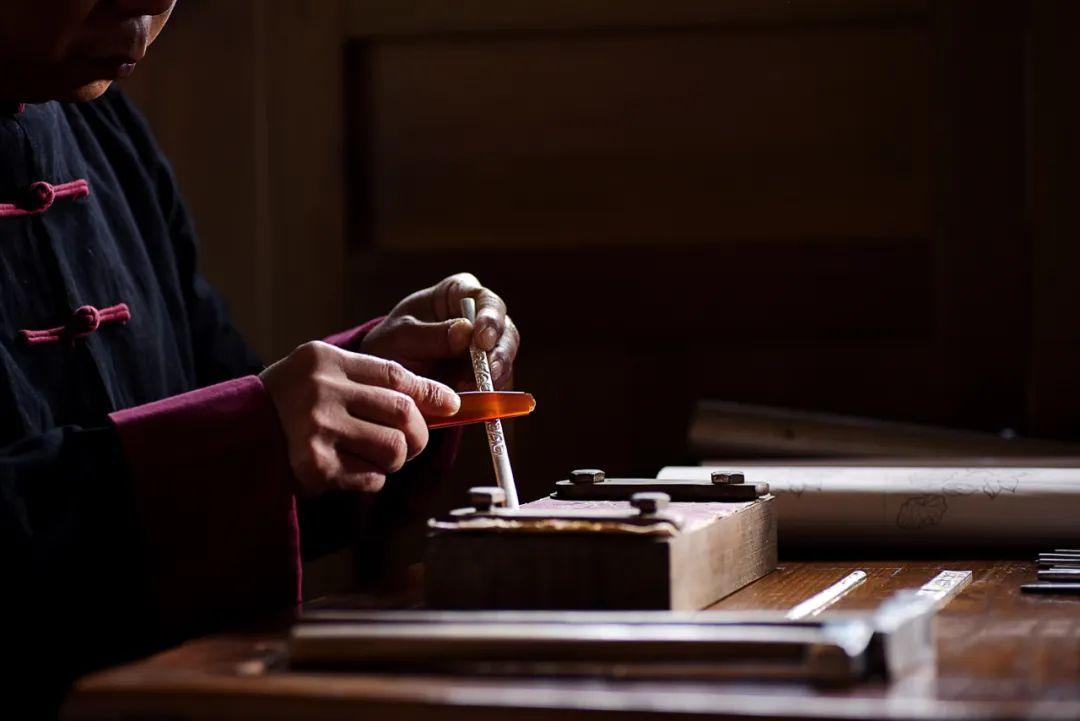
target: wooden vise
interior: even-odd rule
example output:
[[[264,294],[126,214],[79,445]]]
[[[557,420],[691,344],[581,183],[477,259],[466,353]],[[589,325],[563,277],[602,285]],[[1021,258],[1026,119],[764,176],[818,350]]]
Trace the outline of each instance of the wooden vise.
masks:
[[[431,519],[425,578],[427,607],[447,609],[648,609],[699,610],[774,570],[777,561],[776,524],[768,484],[748,484],[740,472],[716,472],[710,480],[607,479],[601,470],[575,470],[568,480],[558,481],[553,495],[513,510],[502,507],[502,491],[497,488],[471,488],[471,507],[455,510],[446,517]]]

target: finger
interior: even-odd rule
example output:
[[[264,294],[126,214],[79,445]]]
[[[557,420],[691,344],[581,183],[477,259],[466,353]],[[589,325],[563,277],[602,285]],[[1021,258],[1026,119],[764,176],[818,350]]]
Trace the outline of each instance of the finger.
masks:
[[[474,341],[479,348],[486,351],[494,349],[498,339],[504,332],[506,312],[506,306],[502,299],[492,291],[486,289],[482,289],[473,295],[477,304],[477,312],[474,333]]]
[[[520,344],[520,333],[508,315],[505,321],[505,328],[490,356],[490,368],[494,385],[498,388],[503,387],[511,374],[514,362],[517,356]]]
[[[483,288],[478,279],[472,273],[458,273],[444,279],[431,288],[431,297],[436,318],[446,319],[460,316],[462,312],[460,303],[462,298],[468,297],[471,290]]]
[[[399,363],[361,354],[345,353],[343,363],[344,369],[350,380],[358,383],[379,386],[403,393],[413,398],[422,414],[429,416],[446,416],[456,414],[461,402],[451,388],[441,383],[414,374]]]
[[[354,456],[346,452],[340,452],[339,457],[341,468],[335,480],[335,486],[342,490],[372,493],[380,491],[386,482],[386,475],[364,459]]]
[[[506,305],[498,295],[482,286],[477,278],[471,274],[463,273],[447,278],[446,305],[454,315],[460,313],[461,300],[469,296],[476,301],[476,318],[474,332],[474,341],[478,347],[486,351],[492,350],[503,332],[506,313]]]
[[[301,494],[305,496],[317,496],[333,486],[332,477],[340,471],[336,455],[331,445],[324,437],[317,435],[308,438],[296,448],[290,448],[290,457],[296,456],[294,470],[301,487]]]
[[[408,359],[414,358],[425,361],[460,357],[467,351],[473,334],[473,324],[463,318],[455,318],[440,322],[423,322],[412,316],[404,316],[397,320],[392,328],[385,333],[382,340],[385,348],[394,350],[391,354],[396,357]]]
[[[340,453],[347,453],[369,463],[381,473],[392,473],[401,469],[408,457],[408,447],[404,434],[400,430],[350,416],[342,420],[334,445]]]
[[[336,447],[327,436],[312,439],[300,469],[302,490],[305,495],[317,495],[329,489],[335,489],[374,492],[380,490],[385,480],[385,474],[373,464]]]
[[[370,385],[352,384],[346,405],[349,414],[354,418],[397,429],[403,433],[407,444],[407,458],[411,459],[418,455],[427,444],[429,435],[427,425],[414,400],[404,393]]]

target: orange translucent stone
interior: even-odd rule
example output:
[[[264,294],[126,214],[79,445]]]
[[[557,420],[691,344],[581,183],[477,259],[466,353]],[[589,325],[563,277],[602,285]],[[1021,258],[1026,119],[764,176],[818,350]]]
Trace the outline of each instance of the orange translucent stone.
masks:
[[[433,429],[463,425],[504,418],[510,418],[528,415],[534,410],[536,405],[534,397],[530,393],[505,391],[499,392],[482,392],[476,391],[459,393],[461,404],[459,411],[454,416],[431,418],[426,418],[428,427]]]

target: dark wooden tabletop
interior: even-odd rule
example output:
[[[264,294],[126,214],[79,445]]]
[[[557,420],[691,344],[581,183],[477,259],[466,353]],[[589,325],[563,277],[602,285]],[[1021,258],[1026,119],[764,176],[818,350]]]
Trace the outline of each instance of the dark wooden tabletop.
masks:
[[[533,678],[529,679],[297,672],[283,669],[285,626],[274,632],[217,636],[193,641],[144,661],[82,679],[65,708],[66,719],[347,719],[444,720],[620,718],[670,717],[821,719],[997,719],[1001,718],[1080,719],[1080,597],[1027,596],[1020,593],[1020,584],[1034,580],[1034,564],[1028,561],[953,560],[953,561],[786,562],[773,573],[715,605],[717,609],[786,609],[857,568],[867,570],[869,578],[837,603],[833,609],[871,608],[896,589],[919,587],[942,569],[974,571],[974,582],[944,608],[938,619],[938,666],[889,683],[877,682],[832,691],[794,683],[632,681]]]

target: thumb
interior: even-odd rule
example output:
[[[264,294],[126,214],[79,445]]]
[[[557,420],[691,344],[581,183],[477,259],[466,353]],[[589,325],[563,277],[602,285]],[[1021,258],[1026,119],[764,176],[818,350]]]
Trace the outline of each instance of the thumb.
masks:
[[[473,324],[464,318],[456,318],[439,322],[427,322],[411,319],[397,326],[386,340],[400,357],[421,360],[452,359],[462,356],[468,349],[473,333]]]

